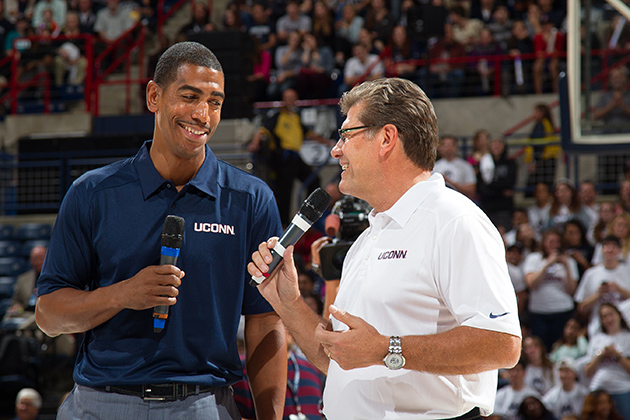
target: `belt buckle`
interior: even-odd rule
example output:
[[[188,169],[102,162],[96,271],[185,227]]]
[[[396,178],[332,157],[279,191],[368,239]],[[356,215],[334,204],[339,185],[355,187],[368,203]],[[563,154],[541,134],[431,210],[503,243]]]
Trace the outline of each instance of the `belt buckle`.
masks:
[[[147,385],[142,387],[142,394],[141,396],[144,401],[173,401],[177,399],[177,388],[178,384],[166,384],[162,386],[158,385]],[[156,391],[160,388],[165,388],[167,387],[171,388],[173,394],[169,395],[165,395]]]

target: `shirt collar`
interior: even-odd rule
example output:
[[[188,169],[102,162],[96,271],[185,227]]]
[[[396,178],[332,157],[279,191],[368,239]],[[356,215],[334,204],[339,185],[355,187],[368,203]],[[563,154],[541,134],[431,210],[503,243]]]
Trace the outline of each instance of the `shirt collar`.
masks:
[[[149,151],[152,144],[151,140],[144,143],[134,159],[134,165],[138,174],[144,198],[146,199],[163,188],[165,184],[170,181],[164,179],[159,173],[151,160]],[[208,146],[206,144],[205,149],[206,157],[201,167],[195,176],[188,184],[213,197],[217,197],[218,161]]]
[[[396,202],[391,208],[381,213],[383,216],[396,222],[400,227],[404,227],[416,210],[427,198],[435,189],[445,187],[445,182],[443,176],[439,173],[433,173],[427,180],[418,182],[406,191]],[[372,210],[369,217],[371,225],[379,215]]]

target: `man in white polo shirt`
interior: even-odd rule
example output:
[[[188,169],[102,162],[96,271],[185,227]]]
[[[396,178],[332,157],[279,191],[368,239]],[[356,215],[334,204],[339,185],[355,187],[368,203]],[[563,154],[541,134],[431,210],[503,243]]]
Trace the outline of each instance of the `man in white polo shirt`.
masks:
[[[433,171],[442,174],[447,185],[472,199],[476,195],[476,184],[477,180],[474,169],[470,163],[458,156],[458,145],[456,137],[450,136],[443,136],[440,141],[438,150],[440,158],[435,164]]]
[[[515,365],[520,355],[521,341],[515,294],[508,274],[503,243],[499,234],[487,217],[470,200],[447,188],[440,173],[431,175],[438,142],[436,117],[430,101],[418,86],[404,79],[392,78],[366,82],[345,93],[340,103],[342,112],[347,116],[340,131],[340,140],[331,152],[343,169],[339,186],[342,192],[366,200],[374,209],[369,216],[370,225],[354,243],[345,258],[338,295],[330,308],[331,322],[325,327],[321,320],[300,297],[291,246],[284,252],[284,264],[258,287],[263,296],[270,302],[311,362],[328,375],[324,392],[324,413],[329,420],[368,419],[474,419],[492,412],[497,386],[497,369]],[[260,278],[268,269],[275,238],[260,245],[248,267],[250,275]]]

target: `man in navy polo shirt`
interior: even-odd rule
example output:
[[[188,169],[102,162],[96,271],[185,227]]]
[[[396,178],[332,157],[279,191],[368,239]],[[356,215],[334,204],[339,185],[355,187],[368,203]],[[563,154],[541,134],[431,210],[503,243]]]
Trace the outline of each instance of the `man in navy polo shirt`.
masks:
[[[99,418],[114,419],[240,419],[229,386],[240,379],[242,371],[236,344],[236,334],[241,313],[246,317],[247,370],[254,394],[259,419],[281,419],[286,385],[286,349],[283,326],[273,310],[256,289],[247,286],[246,264],[259,243],[282,230],[273,194],[263,182],[217,159],[206,144],[217,128],[224,99],[224,75],[216,56],[201,44],[187,42],[174,45],[159,59],[154,78],[147,86],[147,106],[155,115],[154,139],[145,143],[136,156],[84,174],[74,183],[64,199],[54,229],[48,253],[38,285],[37,324],[48,335],[85,332],[74,371],[75,387],[60,408],[59,419]],[[160,235],[167,214],[185,218],[184,238],[177,265],[160,265]],[[169,316],[162,332],[154,332],[152,310],[157,305],[169,305]]]

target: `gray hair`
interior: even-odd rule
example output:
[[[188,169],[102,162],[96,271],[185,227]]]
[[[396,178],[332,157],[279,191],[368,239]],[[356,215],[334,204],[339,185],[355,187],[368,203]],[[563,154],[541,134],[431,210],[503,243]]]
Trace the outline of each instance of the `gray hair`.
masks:
[[[433,107],[429,99],[421,88],[409,80],[398,78],[383,78],[373,81],[365,82],[344,93],[340,101],[341,112],[346,115],[352,107],[358,104],[362,105],[358,115],[359,120],[366,125],[381,127],[387,124],[393,124],[397,129],[403,145],[403,149],[408,158],[420,168],[432,170],[436,160],[438,146],[439,142],[437,118]]]
[[[27,399],[31,400],[33,405],[37,408],[40,409],[42,405],[42,398],[40,394],[36,390],[32,388],[24,388],[18,392],[16,399],[16,405],[23,399]]]

